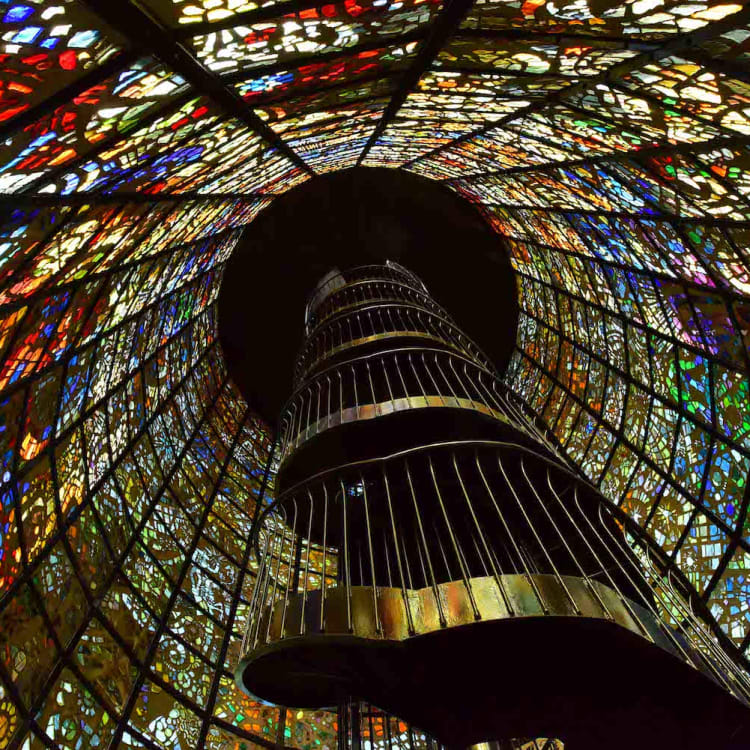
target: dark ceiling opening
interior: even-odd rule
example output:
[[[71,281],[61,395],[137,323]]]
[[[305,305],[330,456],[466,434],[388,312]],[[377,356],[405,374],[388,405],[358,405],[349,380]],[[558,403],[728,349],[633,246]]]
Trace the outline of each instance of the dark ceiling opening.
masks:
[[[239,246],[228,261],[219,299],[219,333],[230,373],[252,407],[272,425],[283,403],[291,395],[293,363],[303,335],[305,298],[320,278],[333,267],[345,268],[393,259],[418,274],[441,305],[480,346],[502,372],[506,367],[516,339],[518,312],[515,278],[502,242],[472,205],[436,182],[388,169],[358,168],[316,178],[277,199],[248,228]]]

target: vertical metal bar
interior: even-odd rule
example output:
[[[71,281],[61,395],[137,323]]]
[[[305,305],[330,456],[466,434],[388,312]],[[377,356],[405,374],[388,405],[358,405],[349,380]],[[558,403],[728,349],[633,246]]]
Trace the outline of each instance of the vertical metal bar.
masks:
[[[404,394],[404,397],[408,399],[409,397],[409,389],[408,389],[404,379],[400,364],[396,355],[394,355],[394,361],[396,365],[396,369],[400,379]]]
[[[462,380],[456,371],[453,360],[453,357],[449,357],[449,365],[455,376],[457,381],[463,390],[467,398],[471,404],[473,408],[477,408],[475,404]]]
[[[507,410],[503,408],[502,403],[497,399],[493,393],[485,384],[483,380],[483,376],[488,374],[477,365],[473,365],[476,370],[476,381],[484,392],[495,405],[495,409],[498,413],[507,418]],[[489,403],[484,399],[489,409]]]
[[[331,408],[331,388],[332,388],[330,376],[326,373],[326,378],[328,386],[327,389],[327,428],[330,428],[331,424],[331,415],[332,417]]]
[[[443,406],[447,405],[446,404],[440,389],[437,384],[429,367],[425,359],[424,351],[421,354],[421,358],[423,366],[429,377],[433,385],[435,392],[438,396]]]
[[[486,399],[486,398],[482,392],[476,385],[474,378],[471,377],[468,371],[468,363],[463,360],[463,370],[466,383],[470,385],[475,395],[482,404],[491,412],[492,408]]]
[[[307,410],[305,432],[305,437],[308,437],[308,435],[311,423],[311,413],[312,399],[311,386],[307,385],[309,386],[302,392],[306,395],[307,401]]]
[[[358,585],[363,586],[365,585],[364,573],[363,569],[362,560],[361,546],[361,542],[359,539],[357,542],[357,556],[359,572],[359,581]]]
[[[287,436],[284,443],[282,454],[285,455],[290,448],[293,443],[295,433],[294,430],[296,422],[296,411],[297,413],[296,401],[293,401],[289,409],[293,412],[289,429]]]
[[[271,552],[271,556],[264,568],[265,578],[263,585],[263,592],[260,599],[260,605],[263,610],[267,606],[268,598],[267,596],[269,583],[271,575],[270,568],[271,570],[273,558]],[[257,647],[260,637],[260,631],[262,622],[262,611],[257,621],[256,631],[253,640],[253,648]],[[269,531],[269,540],[273,535]]]
[[[447,580],[452,582],[454,579],[443,545],[440,533],[437,527],[436,521],[433,517],[433,528],[435,535],[436,540],[437,540],[441,555],[446,570]]]
[[[426,399],[427,397],[427,393],[415,368],[413,362],[412,358],[412,354],[410,351],[407,355],[407,358],[412,371],[418,384],[422,396]]]
[[[422,580],[423,582],[422,587],[430,585],[430,581],[425,564],[424,557],[422,549],[416,529],[414,531],[414,538],[415,544],[417,551],[422,574]]]
[[[316,417],[316,433],[320,429],[318,425],[320,421],[320,409],[321,391],[320,378],[316,378],[317,394]]]
[[[383,373],[387,388],[390,402],[394,402],[394,398],[393,393],[390,382],[385,361],[385,356],[381,355],[379,357],[383,371]]]
[[[299,397],[298,423],[295,431],[295,435],[294,446],[299,442],[299,437],[301,433],[302,429],[302,414],[304,402],[301,393]],[[296,405],[296,398],[295,403]]]
[[[345,713],[348,709],[345,703],[340,703],[337,708],[337,717],[338,731],[337,736],[338,750],[348,750],[347,745],[346,718]]]
[[[609,572],[609,566],[603,565],[598,555],[594,553],[602,571],[605,575],[627,609],[647,639],[653,641],[647,629],[643,624],[641,620],[630,605],[629,600],[623,593],[620,587]],[[611,550],[607,549],[599,533],[581,507],[578,495],[578,488],[574,486],[574,503],[584,521],[589,527],[600,543],[614,561],[616,566],[622,570],[619,562]],[[648,608],[648,601],[646,605]]]
[[[405,538],[400,536],[401,546],[401,550],[403,553],[404,565],[406,569],[407,576],[406,576],[409,583],[409,588],[413,590],[413,581],[412,576],[405,544]],[[407,604],[407,611],[409,614],[409,619],[411,623],[411,613],[409,608]],[[416,538],[416,531],[415,533],[415,540]],[[426,575],[425,577],[425,583],[426,581]],[[413,629],[412,632],[413,635]]]
[[[305,574],[304,579],[302,601],[300,627],[300,634],[305,633],[305,618],[307,597],[309,574],[309,567],[312,527],[314,507],[314,503],[312,495],[308,487],[307,494],[309,501],[309,517],[306,546]]]
[[[339,369],[335,370],[339,380],[339,410],[341,413],[342,419],[343,417],[344,404],[343,399],[343,379],[341,373]]]
[[[321,587],[320,627],[321,633],[325,632],[325,615],[326,593],[326,579],[328,554],[327,539],[328,500],[327,487],[324,480],[323,485],[324,504],[323,513],[323,536],[322,545],[323,549]]]
[[[442,627],[446,627],[447,623],[438,591],[427,544],[418,503],[409,467],[408,460],[404,458],[404,463],[408,482],[415,512],[419,533],[422,542],[429,571],[431,584],[439,615],[439,620]]]
[[[341,508],[342,506],[343,532],[344,562],[344,577],[346,589],[347,615],[347,624],[349,633],[353,633],[352,622],[352,602],[351,581],[349,559],[348,540],[347,503],[347,494],[342,480],[339,480],[342,497]]]
[[[257,623],[262,615],[263,605],[260,597],[261,583],[266,566],[267,555],[270,539],[270,535],[266,533],[264,551],[263,555],[259,561],[259,567],[256,576],[249,611],[250,615],[243,640],[242,647],[242,653],[246,652],[248,647],[251,636],[252,629],[257,633]]]
[[[469,511],[470,516],[473,522],[486,554],[490,561],[493,571],[493,576],[506,608],[511,615],[514,615],[514,610],[506,591],[499,571],[495,565],[487,541],[480,525],[460,471],[457,462],[455,452],[452,450],[452,460],[455,472],[457,477]]]
[[[380,413],[378,402],[374,387],[369,360],[365,360],[365,364],[368,376],[372,399],[372,403],[376,409],[376,413]]]
[[[527,474],[523,457],[523,455],[520,459],[521,472],[526,480],[526,481],[543,510],[572,559],[575,561],[575,557],[552,517],[547,508]],[[538,543],[541,547],[559,582],[573,606],[576,614],[581,615],[582,614],[575,599],[570,592],[567,585],[558,570],[548,551],[547,546],[542,541],[537,533],[536,528],[532,527],[532,531]],[[522,512],[530,525],[531,523],[524,508],[522,508]],[[519,503],[518,496],[514,494]],[[504,476],[504,471],[501,466]]]
[[[481,466],[478,453],[475,453],[475,462],[481,478],[488,494],[498,515],[507,537],[510,541],[517,555],[521,567],[524,571],[524,576],[532,588],[542,608],[544,614],[549,614],[549,610],[533,578],[530,574],[526,561],[520,550],[514,535],[511,531],[508,525],[497,501],[488,483]],[[501,458],[498,455],[498,463]]]
[[[473,531],[469,528],[467,523],[467,531],[471,538],[475,553],[482,567],[484,575],[488,577],[490,574],[490,569],[488,566],[487,561],[480,548],[476,536]],[[490,565],[492,565],[492,560],[490,557]]]
[[[437,351],[434,355],[435,364],[443,380],[446,384],[452,395],[454,399],[458,399],[457,395],[452,385],[444,373],[442,368],[439,363],[438,358],[438,354]],[[446,356],[450,358],[453,355],[447,354]]]
[[[393,504],[391,500],[391,488],[388,479],[388,474],[382,465],[383,479],[383,483],[385,486],[385,496],[388,503],[388,513],[391,523],[391,532],[393,535],[393,547],[396,552],[396,564],[398,567],[398,573],[401,584],[401,595],[404,600],[404,607],[406,610],[406,619],[410,634],[414,635],[414,622],[412,618],[411,609],[409,602],[409,597],[406,590],[406,581],[404,578],[404,570],[401,561],[401,553],[398,547],[398,535],[396,532],[396,520],[393,514]],[[411,576],[409,576],[409,587],[411,587]]]
[[[290,540],[290,545],[295,549],[294,558],[294,565],[292,562],[292,555],[288,555],[288,569],[286,590],[283,595],[283,603],[282,614],[279,637],[283,639],[285,631],[285,622],[293,574],[293,570],[296,566],[298,562],[297,557],[297,547],[300,543],[296,533],[296,526],[298,514],[297,502],[295,498],[293,501],[293,521]],[[267,630],[267,641],[269,640],[270,628],[273,615],[273,603],[269,615]],[[279,550],[279,569],[282,556],[283,542],[282,549]],[[274,585],[273,597],[275,598],[276,592],[276,579]],[[286,540],[286,530],[282,538]]]
[[[385,530],[383,530],[384,553],[386,564],[388,587],[392,589],[393,585],[390,562],[390,558],[388,548],[388,543],[387,536]]]
[[[428,454],[427,459],[433,485],[454,551],[461,570],[462,578],[468,594],[474,615],[475,619],[480,619],[480,614],[476,603],[468,573],[459,549],[450,520],[448,516],[436,476],[432,460],[432,456]]]
[[[363,490],[363,498],[367,532],[367,540],[371,573],[371,585],[376,625],[376,632],[382,635],[382,627],[378,609],[377,586],[374,557],[373,542],[366,483],[362,474],[360,472],[360,479]]]

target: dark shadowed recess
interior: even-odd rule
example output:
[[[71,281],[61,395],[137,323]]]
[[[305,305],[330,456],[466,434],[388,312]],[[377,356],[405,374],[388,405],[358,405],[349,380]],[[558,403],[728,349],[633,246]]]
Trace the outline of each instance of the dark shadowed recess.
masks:
[[[292,389],[292,367],[302,337],[305,297],[327,270],[395,259],[418,274],[439,303],[443,305],[463,329],[483,348],[502,372],[506,367],[515,342],[518,314],[515,280],[503,243],[472,205],[440,184],[406,173],[385,169],[357,168],[318,177],[276,199],[248,228],[227,265],[219,299],[219,334],[231,375],[253,408],[272,423]]]

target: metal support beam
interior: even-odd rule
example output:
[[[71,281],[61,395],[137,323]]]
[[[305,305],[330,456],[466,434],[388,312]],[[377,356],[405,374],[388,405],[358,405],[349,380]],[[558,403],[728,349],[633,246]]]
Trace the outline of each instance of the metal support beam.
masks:
[[[234,623],[239,605],[244,579],[250,567],[250,559],[252,552],[252,529],[251,537],[247,539],[247,544],[244,551],[229,611],[228,622]],[[270,476],[275,454],[279,444],[275,437],[268,455],[256,503],[252,522],[254,526],[257,521],[270,480]],[[203,747],[210,729],[210,717],[212,717],[220,685],[220,676],[218,673],[214,679],[206,705],[206,713],[197,746]],[[231,640],[232,627],[228,627],[221,646],[217,663],[222,665],[225,663]],[[279,729],[283,732],[284,724],[279,720]],[[277,746],[280,740],[277,736]]]
[[[572,46],[578,44],[591,44],[593,39],[598,43],[613,43],[624,49],[629,49],[641,51],[650,51],[659,48],[659,42],[648,42],[631,37],[605,35],[577,34],[573,31],[558,33],[548,33],[520,28],[501,29],[475,28],[463,28],[455,33],[454,39],[469,38],[497,41],[524,41],[565,46]]]
[[[321,6],[320,0],[287,0],[279,3],[274,3],[252,10],[236,13],[215,21],[203,21],[182,26],[173,32],[176,38],[180,39],[191,38],[240,26],[247,27],[259,23],[280,18],[285,15]]]
[[[391,39],[384,39],[380,37],[358,44],[325,52],[297,56],[293,59],[287,59],[255,67],[250,70],[245,69],[221,75],[220,80],[226,84],[239,82],[251,79],[257,79],[280,72],[299,69],[311,65],[317,66],[343,59],[353,59],[361,53],[391,47],[401,47],[413,42],[421,42],[425,37],[427,32],[422,28]]]
[[[624,62],[602,71],[597,75],[552,93],[522,109],[509,114],[500,119],[430,150],[421,155],[401,164],[404,168],[463,142],[470,140],[505,124],[558,103],[564,102],[566,98],[603,84],[612,84],[632,71],[649,63],[694,48],[711,39],[735,28],[750,23],[750,7],[746,7],[742,10],[723,20],[708,25],[691,33],[671,38],[659,47],[640,54]]]
[[[536,163],[472,173],[443,180],[448,184],[471,181],[492,176],[505,176],[533,172],[544,172],[554,169],[563,169],[588,164],[592,165],[633,161],[638,164],[643,159],[650,159],[664,155],[677,154],[687,156],[714,148],[730,148],[747,146],[750,141],[750,134],[738,136],[725,138],[720,137],[705,141],[675,144],[664,143],[639,149],[635,148],[629,151],[607,152],[596,156],[578,157],[557,161],[550,161],[543,163]],[[539,141],[533,133],[528,133],[528,138]]]
[[[263,198],[271,199],[275,196],[271,194],[230,192],[226,193],[200,193],[193,191],[176,194],[163,193],[151,194],[128,191],[114,193],[74,193],[63,195],[44,193],[0,193],[0,212],[9,209],[13,210],[26,207],[88,206],[132,203],[147,204],[170,203],[176,204],[193,201],[210,202],[219,202],[235,200],[256,201]]]
[[[685,53],[684,57],[690,61],[694,62],[706,70],[721,76],[724,76],[745,82],[750,84],[750,69],[737,60],[732,61],[709,55],[708,53],[701,49],[691,49]]]
[[[138,50],[128,50],[114,55],[102,65],[89,71],[75,81],[16,116],[0,125],[0,141],[5,140],[13,134],[34,123],[63,105],[69,104],[78,96],[92,87],[101,83],[111,76],[135,62],[139,56]]]
[[[374,144],[375,144],[404,103],[407,97],[416,87],[420,78],[432,63],[443,47],[450,34],[456,30],[473,4],[473,0],[448,0],[446,6],[440,14],[434,24],[431,32],[411,65],[404,74],[399,86],[393,94],[379,122],[374,129],[357,162],[359,167]]]
[[[87,6],[133,43],[136,48],[145,49],[169,64],[199,92],[209,96],[228,114],[244,123],[298,167],[310,175],[314,174],[313,170],[265,123],[253,112],[236,92],[223,84],[220,79],[198,62],[190,50],[181,44],[170,30],[162,26],[143,11],[127,0],[115,2],[108,0],[83,0]]]

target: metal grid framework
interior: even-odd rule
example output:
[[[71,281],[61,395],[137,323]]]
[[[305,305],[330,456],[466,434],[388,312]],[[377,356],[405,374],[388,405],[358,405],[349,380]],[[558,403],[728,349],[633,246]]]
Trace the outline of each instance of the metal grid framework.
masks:
[[[216,339],[214,303],[224,263],[245,226],[277,195],[323,172],[359,165],[401,168],[436,180],[474,203],[507,244],[518,279],[521,321],[508,383],[583,471],[666,551],[676,573],[688,579],[724,634],[727,653],[745,665],[750,638],[748,495],[750,436],[747,335],[750,318],[748,137],[750,133],[749,8],[720,0],[654,3],[382,1],[127,0],[11,0],[3,4],[0,85],[0,390],[0,746],[219,748],[276,744],[309,747],[333,743],[335,716],[274,710],[245,700],[230,681],[251,580],[246,544],[271,439],[227,381]]]

